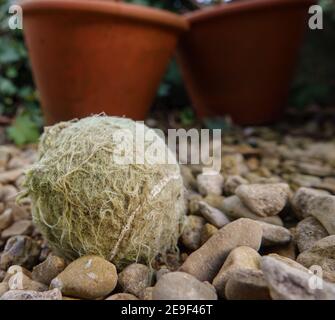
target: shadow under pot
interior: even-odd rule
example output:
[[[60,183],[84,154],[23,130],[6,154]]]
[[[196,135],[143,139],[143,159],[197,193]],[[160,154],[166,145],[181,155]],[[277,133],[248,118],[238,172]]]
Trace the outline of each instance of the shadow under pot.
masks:
[[[279,119],[283,113],[302,43],[304,32],[308,25],[308,9],[315,2],[312,0],[245,0],[220,5],[185,15],[190,25],[190,31],[181,39],[178,54],[178,58],[189,94],[199,117],[208,117],[230,115],[235,123],[246,125],[254,125],[270,123]]]
[[[24,15],[24,34],[32,66],[34,78],[39,92],[46,124],[52,124],[57,122],[104,112],[108,115],[125,116],[137,120],[143,120],[155,96],[158,86],[176,46],[179,35],[188,29],[188,23],[180,16],[160,10],[135,5],[99,0],[94,1],[80,0],[28,0],[21,4]]]

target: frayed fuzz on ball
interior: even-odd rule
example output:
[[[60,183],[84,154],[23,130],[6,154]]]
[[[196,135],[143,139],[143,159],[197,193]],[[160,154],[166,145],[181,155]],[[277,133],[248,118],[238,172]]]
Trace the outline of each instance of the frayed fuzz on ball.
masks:
[[[113,262],[120,269],[131,262],[138,261],[150,264],[153,258],[159,254],[163,255],[170,250],[176,250],[184,215],[183,184],[178,164],[174,156],[168,149],[161,138],[144,125],[125,118],[94,116],[77,121],[63,122],[48,128],[41,138],[39,149],[39,159],[27,173],[24,185],[32,200],[33,216],[34,222],[56,252],[71,260],[83,255],[90,254],[99,255]],[[155,142],[155,147],[160,153],[168,155],[170,164],[154,164],[147,160],[142,164],[120,164],[115,160],[115,156],[120,156],[120,142],[114,139],[117,130],[123,130],[135,134],[140,127],[146,133],[150,130],[151,136],[155,138],[152,142],[146,142],[142,151],[146,152]],[[126,142],[131,143],[131,137],[126,137]],[[137,155],[142,152],[137,150]]]

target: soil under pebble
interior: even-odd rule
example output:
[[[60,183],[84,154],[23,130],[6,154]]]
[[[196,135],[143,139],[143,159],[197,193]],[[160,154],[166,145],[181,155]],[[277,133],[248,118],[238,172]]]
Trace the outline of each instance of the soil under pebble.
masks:
[[[239,127],[231,125],[225,127],[222,140],[221,170],[219,174],[209,175],[203,174],[201,165],[183,165],[181,169],[185,184],[188,209],[184,230],[179,241],[179,254],[170,253],[165,260],[158,256],[151,268],[137,262],[120,271],[111,263],[98,256],[84,256],[70,263],[52,253],[47,244],[32,223],[29,199],[24,199],[19,205],[15,203],[16,196],[20,191],[25,169],[36,160],[36,146],[17,147],[7,144],[0,147],[0,300],[17,300],[106,299],[110,300],[199,299],[335,299],[335,143],[334,110],[309,109],[304,112],[291,112],[283,122],[271,127]],[[157,120],[151,120],[147,123],[157,124]]]

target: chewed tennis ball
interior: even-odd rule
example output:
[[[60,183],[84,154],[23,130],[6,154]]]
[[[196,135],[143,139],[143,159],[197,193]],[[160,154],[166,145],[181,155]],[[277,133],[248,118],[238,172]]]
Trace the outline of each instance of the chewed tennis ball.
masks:
[[[167,251],[176,248],[184,215],[183,185],[178,164],[175,157],[166,146],[164,140],[153,130],[140,123],[124,118],[101,116],[92,116],[78,121],[62,122],[46,129],[41,138],[39,149],[39,159],[27,172],[24,185],[32,201],[33,220],[52,248],[59,254],[70,260],[89,253],[99,255],[113,262],[119,268],[135,261],[141,261],[149,264],[158,253],[164,255]],[[143,133],[147,140],[134,142]],[[167,161],[154,161],[157,157],[166,156]]]

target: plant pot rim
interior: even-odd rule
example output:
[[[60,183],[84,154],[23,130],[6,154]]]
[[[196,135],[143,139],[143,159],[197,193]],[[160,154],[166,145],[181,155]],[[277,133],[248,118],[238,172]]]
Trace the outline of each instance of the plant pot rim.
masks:
[[[229,3],[225,3],[213,6],[189,13],[184,14],[185,18],[191,23],[198,22],[227,15],[238,13],[268,9],[275,9],[279,7],[296,6],[303,6],[307,4],[313,5],[312,4],[316,3],[316,0],[247,0],[243,1],[238,1]]]
[[[23,10],[23,14],[28,14],[40,12],[63,11],[73,11],[73,10],[85,12],[92,12],[104,15],[108,15],[122,17],[135,20],[144,21],[164,27],[172,28],[181,32],[189,30],[189,23],[184,17],[164,10],[146,7],[141,5],[137,5],[103,0],[24,0],[19,3]]]

